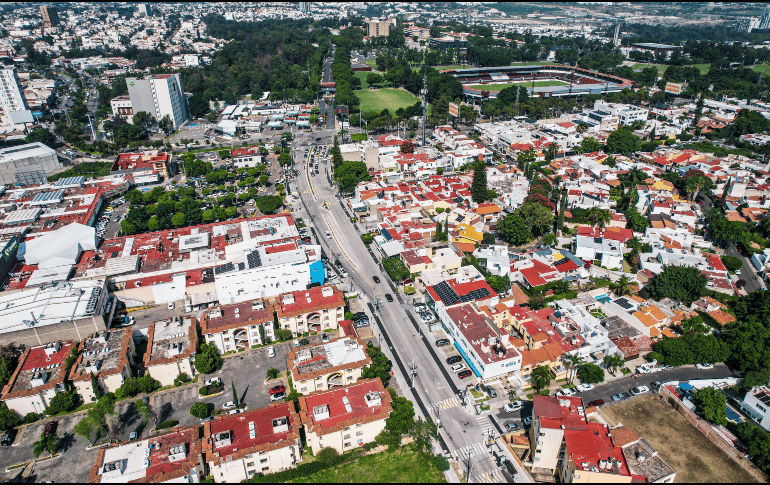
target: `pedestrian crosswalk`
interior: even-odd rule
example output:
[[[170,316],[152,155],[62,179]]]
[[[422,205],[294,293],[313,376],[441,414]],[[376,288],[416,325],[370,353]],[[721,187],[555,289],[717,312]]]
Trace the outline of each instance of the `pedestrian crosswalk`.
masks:
[[[505,478],[499,470],[493,470],[488,472],[473,476],[471,480],[473,483],[477,483],[481,482],[486,483],[504,483],[506,482]]]
[[[470,452],[472,455],[477,456],[488,453],[487,452],[483,442],[478,442],[459,448],[450,451],[455,460],[465,462],[468,458]]]
[[[505,482],[505,478],[489,459],[483,458],[488,456],[488,451],[483,442],[479,442],[449,451],[454,459],[466,467],[470,452],[473,463],[470,482],[498,483]],[[477,469],[480,465],[483,469]]]
[[[481,430],[483,435],[489,435],[494,428],[491,422],[489,417],[485,415],[476,417],[475,419],[478,425]]]
[[[454,396],[452,397],[439,402],[438,404],[441,408],[445,410],[448,409],[455,407],[461,404],[461,403],[458,397]]]

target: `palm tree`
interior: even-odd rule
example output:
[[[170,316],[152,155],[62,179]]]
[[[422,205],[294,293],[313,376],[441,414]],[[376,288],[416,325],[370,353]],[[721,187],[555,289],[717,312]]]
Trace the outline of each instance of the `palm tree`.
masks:
[[[60,440],[56,434],[51,434],[47,435],[43,432],[39,441],[33,443],[33,453],[36,459],[41,455],[43,451],[48,451],[51,456],[55,454]]]
[[[591,208],[586,216],[586,218],[592,226],[604,227],[612,218],[608,210],[604,209],[600,209],[596,207]]]
[[[605,356],[604,361],[603,361],[606,368],[614,374],[617,367],[623,364],[624,360],[623,356],[620,354],[612,354],[614,355]]]
[[[628,293],[629,288],[630,284],[630,280],[625,276],[622,276],[617,282],[612,285],[612,290],[619,296],[623,296]]]
[[[568,369],[568,382],[571,383],[574,379],[575,374],[576,374],[575,370],[584,362],[582,357],[578,354],[564,354],[562,357],[562,361]]]
[[[550,369],[546,366],[537,366],[531,373],[531,382],[533,386],[537,391],[539,393],[541,389],[548,387],[550,384],[551,378],[551,374]]]

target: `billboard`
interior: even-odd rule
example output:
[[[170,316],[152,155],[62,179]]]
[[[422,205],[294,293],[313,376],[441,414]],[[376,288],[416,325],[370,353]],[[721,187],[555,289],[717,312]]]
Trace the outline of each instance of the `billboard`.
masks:
[[[3,259],[7,262],[10,258],[14,256],[18,247],[18,241],[15,235],[8,242],[4,248],[2,252]]]
[[[449,103],[448,108],[449,115],[456,117],[459,117],[459,105],[455,103]]]
[[[666,83],[664,91],[667,93],[678,95],[681,94],[681,93],[685,86],[685,84],[669,83],[671,82],[667,83]]]

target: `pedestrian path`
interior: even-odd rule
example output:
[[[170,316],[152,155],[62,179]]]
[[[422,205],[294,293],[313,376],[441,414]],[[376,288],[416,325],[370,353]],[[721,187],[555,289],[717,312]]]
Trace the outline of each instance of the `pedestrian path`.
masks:
[[[489,417],[487,415],[483,415],[475,418],[478,425],[481,430],[482,434],[489,435],[495,429],[491,422]]]
[[[474,463],[474,467],[471,472],[471,482],[477,483],[481,482],[488,483],[501,483],[505,482],[504,476],[495,468],[485,471],[475,469],[481,464],[485,466],[494,466],[491,461],[484,457],[488,458],[488,452],[483,442],[476,443],[452,450],[450,452],[454,459],[464,467],[466,467],[470,451],[472,453],[471,457]]]
[[[500,471],[495,469],[489,472],[483,473],[479,475],[473,475],[471,480],[473,483],[477,483],[481,482],[486,483],[504,483],[506,482],[505,478]]]
[[[462,463],[466,463],[470,452],[472,451],[473,456],[479,456],[487,453],[485,446],[483,441],[476,443],[459,448],[450,451],[455,460]]]
[[[461,403],[459,399],[455,396],[452,397],[439,402],[438,404],[440,405],[442,409],[446,410],[457,406]]]

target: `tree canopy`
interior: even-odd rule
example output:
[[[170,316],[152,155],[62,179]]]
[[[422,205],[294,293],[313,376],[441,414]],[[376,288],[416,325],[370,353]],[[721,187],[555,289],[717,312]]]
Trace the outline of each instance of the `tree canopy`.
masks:
[[[675,301],[684,302],[689,304],[704,295],[706,289],[707,277],[698,269],[693,267],[679,266],[666,266],[662,272],[654,277],[645,289],[651,298],[658,300],[665,298],[670,298]]]

